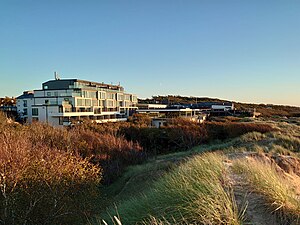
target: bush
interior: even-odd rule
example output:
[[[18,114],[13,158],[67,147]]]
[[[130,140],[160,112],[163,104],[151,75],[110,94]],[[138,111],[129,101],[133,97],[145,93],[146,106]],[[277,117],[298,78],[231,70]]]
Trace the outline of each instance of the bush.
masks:
[[[123,127],[120,133],[123,133],[126,139],[140,143],[146,152],[150,155],[165,154],[170,152],[174,152],[180,150],[186,150],[207,141],[207,133],[204,127],[201,125],[192,121],[181,118],[175,118],[170,121],[167,125],[160,128],[156,128],[142,127],[133,125],[129,127]]]
[[[145,160],[146,156],[143,151],[142,147],[136,142],[128,141],[121,135],[117,135],[117,131],[112,129],[111,125],[104,124],[104,126],[100,125],[99,126],[90,124],[82,126],[77,126],[68,130],[66,129],[55,128],[45,124],[36,123],[25,128],[29,131],[31,141],[36,145],[44,144],[50,148],[56,148],[79,155],[83,158],[88,160],[95,165],[99,165],[103,170],[103,178],[102,183],[107,184],[115,180],[124,170],[126,166],[140,163]],[[104,132],[104,128],[109,128],[109,132]]]
[[[267,133],[276,130],[267,124],[246,123],[238,123],[228,122],[224,123],[218,122],[208,122],[206,123],[205,124],[205,128],[206,127],[209,139],[212,140],[217,139],[224,140],[228,138],[233,138],[251,132]]]
[[[0,134],[0,206],[0,219],[3,224],[67,224],[82,223],[84,217],[89,215],[92,209],[91,203],[91,199],[97,195],[97,187],[101,178],[101,170],[87,161],[71,153],[51,148],[41,143],[37,144],[32,144],[30,140],[30,136],[26,130],[22,129],[4,128]]]
[[[207,141],[207,132],[203,125],[197,123],[183,118],[175,118],[170,121],[165,129],[167,133],[168,140],[171,145],[172,143],[172,146],[176,146],[177,149],[189,149],[193,147],[201,144]]]

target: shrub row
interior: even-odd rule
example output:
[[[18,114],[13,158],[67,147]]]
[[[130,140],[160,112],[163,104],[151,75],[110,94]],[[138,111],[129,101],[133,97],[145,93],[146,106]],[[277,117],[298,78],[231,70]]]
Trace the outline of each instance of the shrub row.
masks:
[[[35,145],[38,145],[42,143],[50,148],[57,148],[80,156],[85,159],[87,159],[92,163],[101,167],[103,171],[103,178],[102,183],[106,184],[110,183],[118,177],[123,171],[126,166],[134,164],[141,163],[146,157],[140,145],[136,142],[126,140],[122,135],[117,135],[115,129],[110,125],[105,124],[104,126],[99,125],[87,126],[79,126],[68,129],[59,129],[43,124],[37,123],[27,127],[30,135],[30,138]],[[109,129],[107,133],[103,132],[105,128]]]
[[[274,128],[267,124],[248,123],[236,122],[228,122],[224,123],[220,122],[206,122],[205,124],[205,128],[207,132],[209,140],[216,140],[214,139],[224,140],[230,138],[238,137],[238,136],[251,132],[256,132],[265,133],[270,132],[275,130]]]

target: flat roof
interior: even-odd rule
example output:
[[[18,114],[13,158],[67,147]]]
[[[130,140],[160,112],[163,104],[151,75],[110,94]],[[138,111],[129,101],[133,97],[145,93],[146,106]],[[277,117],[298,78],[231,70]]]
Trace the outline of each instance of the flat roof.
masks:
[[[111,89],[115,89],[115,90],[119,89],[123,89],[123,87],[119,85],[106,84],[102,82],[102,83],[91,81],[76,79],[60,79],[56,80],[50,80],[43,83],[42,84],[43,89],[46,89],[43,87],[48,86],[47,90],[64,89],[69,88],[69,85],[73,85],[75,82],[82,83],[86,85],[91,87],[95,87]]]

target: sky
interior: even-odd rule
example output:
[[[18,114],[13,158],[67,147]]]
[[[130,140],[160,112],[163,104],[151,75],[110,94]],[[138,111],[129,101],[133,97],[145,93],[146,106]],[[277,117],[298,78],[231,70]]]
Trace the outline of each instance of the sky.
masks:
[[[214,97],[242,102],[279,104],[300,106],[300,1],[294,0],[146,0],[0,0],[0,96],[19,96],[25,90],[40,89],[43,82],[54,79],[54,71],[58,72],[61,78],[74,78],[122,85],[127,92],[137,94],[139,99],[159,95],[176,95],[206,97]]]

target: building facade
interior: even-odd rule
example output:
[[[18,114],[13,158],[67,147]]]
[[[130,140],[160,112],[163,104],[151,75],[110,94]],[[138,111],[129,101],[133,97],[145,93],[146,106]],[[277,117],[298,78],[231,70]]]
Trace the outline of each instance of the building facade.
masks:
[[[129,93],[125,93],[123,87],[119,85],[113,85],[76,79],[54,79],[46,82],[42,84],[42,89],[26,92],[17,98],[17,110],[20,118],[29,123],[36,121],[46,122],[55,126],[61,126],[75,124],[87,119],[97,122],[108,122],[125,121],[130,114],[137,109],[137,96]]]

